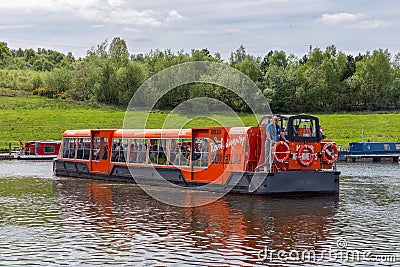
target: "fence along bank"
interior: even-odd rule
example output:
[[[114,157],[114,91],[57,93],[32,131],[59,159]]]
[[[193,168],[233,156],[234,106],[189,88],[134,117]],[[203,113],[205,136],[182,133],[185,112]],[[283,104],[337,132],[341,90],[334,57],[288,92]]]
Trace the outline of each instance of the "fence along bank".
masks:
[[[157,184],[157,179],[153,179],[155,172],[171,183],[192,188],[212,183],[212,190],[221,191],[230,186],[230,192],[263,195],[316,195],[323,194],[336,195],[339,191],[339,172],[335,170],[334,165],[337,158],[337,149],[333,142],[322,139],[319,133],[319,122],[317,117],[301,115],[297,116],[279,116],[279,122],[282,128],[286,129],[286,142],[269,143],[266,138],[266,126],[271,120],[273,116],[265,116],[257,127],[212,127],[185,129],[174,129],[70,130],[64,131],[61,151],[54,163],[55,175],[134,182],[139,177],[143,183]]]

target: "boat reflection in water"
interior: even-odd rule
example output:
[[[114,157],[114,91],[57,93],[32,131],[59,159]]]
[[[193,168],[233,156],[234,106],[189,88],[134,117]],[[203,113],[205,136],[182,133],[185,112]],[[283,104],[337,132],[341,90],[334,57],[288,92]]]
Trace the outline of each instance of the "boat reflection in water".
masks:
[[[191,208],[180,208],[161,203],[146,194],[136,185],[111,183],[82,179],[67,178],[55,181],[64,220],[64,226],[69,229],[71,246],[81,246],[81,253],[76,255],[76,263],[83,264],[99,257],[100,261],[109,258],[121,263],[160,264],[192,264],[207,265],[220,264],[239,265],[254,264],[259,262],[258,256],[265,247],[276,250],[302,249],[312,247],[316,250],[322,250],[332,243],[337,233],[334,225],[338,204],[336,197],[290,198],[276,199],[242,195],[228,195],[207,205]],[[185,201],[189,204],[207,196],[197,195],[185,191]],[[175,190],[168,188],[163,188],[160,190]]]

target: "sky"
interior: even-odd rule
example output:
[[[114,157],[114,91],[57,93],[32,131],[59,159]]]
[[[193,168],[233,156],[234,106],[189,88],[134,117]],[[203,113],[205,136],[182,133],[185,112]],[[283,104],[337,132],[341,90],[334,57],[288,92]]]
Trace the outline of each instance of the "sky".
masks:
[[[229,54],[243,44],[248,54],[263,57],[271,50],[282,50],[287,53],[300,57],[308,53],[310,47],[323,49],[334,44],[339,51],[355,55],[378,49],[388,49],[392,56],[400,51],[400,0],[239,0],[130,0],[0,0],[0,41],[6,42],[9,48],[15,49],[20,48],[43,48],[56,50],[64,53],[72,52],[75,57],[84,57],[88,50],[106,40],[110,42],[115,37],[120,37],[126,41],[130,54],[147,53],[154,49],[190,52],[193,49],[207,48],[212,54],[220,53],[223,59],[229,59]]]

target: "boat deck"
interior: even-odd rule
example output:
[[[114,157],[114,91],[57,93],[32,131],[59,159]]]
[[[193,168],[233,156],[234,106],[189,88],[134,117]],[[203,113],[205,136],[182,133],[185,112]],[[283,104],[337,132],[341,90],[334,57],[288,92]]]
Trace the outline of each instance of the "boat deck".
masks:
[[[400,153],[395,153],[391,154],[353,154],[345,155],[344,158],[346,162],[398,162],[400,157]]]
[[[9,160],[14,159],[14,154],[11,154],[11,155],[8,153],[0,153],[0,160]]]

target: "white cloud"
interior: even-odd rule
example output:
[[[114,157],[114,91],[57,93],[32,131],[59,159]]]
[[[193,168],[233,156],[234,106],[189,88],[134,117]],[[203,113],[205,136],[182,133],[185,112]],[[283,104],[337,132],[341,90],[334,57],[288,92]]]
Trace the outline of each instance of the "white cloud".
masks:
[[[124,1],[122,0],[110,0],[106,1],[108,2],[110,6],[116,6],[118,7],[124,4]]]
[[[351,26],[351,28],[356,29],[371,29],[384,28],[389,24],[385,21],[381,20],[371,20],[369,21],[363,21],[355,24]]]
[[[23,29],[35,27],[38,25],[32,24],[20,24],[16,25],[0,25],[0,29]]]
[[[94,6],[98,5],[102,1],[96,0],[57,0],[59,1],[51,0],[32,0],[28,1],[22,0],[2,0],[0,3],[0,8],[4,10],[15,10],[21,12],[31,12],[39,10],[50,11],[62,11],[80,8],[96,7]]]
[[[323,14],[322,15],[319,19],[321,21],[328,24],[334,24],[346,22],[352,22],[360,19],[366,16],[364,15],[366,14],[359,13],[355,14],[347,13],[342,13],[326,14],[327,13]]]
[[[360,13],[355,14],[347,13],[336,13],[334,14],[323,14],[319,19],[319,21],[321,21],[327,24],[334,24],[347,23],[345,22],[351,23],[348,28],[355,29],[370,29],[385,28],[388,24],[386,21],[377,19],[375,20],[366,20],[367,15]]]
[[[141,25],[154,26],[158,26],[162,24],[156,13],[151,10],[145,10],[140,12],[132,9],[128,9],[126,10],[117,8],[119,9],[112,10],[109,14],[102,14],[103,16],[102,20],[110,23],[130,25],[132,24]],[[91,18],[94,19],[96,18]]]
[[[168,14],[166,20],[167,22],[183,20],[184,18],[183,16],[178,13],[178,11],[174,10],[170,10]]]
[[[89,27],[94,28],[102,28],[105,26],[101,24],[94,24]]]
[[[234,28],[228,28],[230,29],[226,29],[225,32],[227,34],[235,34],[240,33],[240,29]]]
[[[0,13],[8,11],[6,10],[12,11],[20,15],[23,13],[31,14],[37,12],[57,12],[64,13],[68,12],[78,16],[86,20],[99,23],[110,23],[132,25],[158,26],[162,24],[162,21],[157,13],[149,9],[143,10],[137,10],[131,7],[127,6],[123,0],[51,0],[33,0],[29,1],[17,0],[4,0],[0,2]],[[176,11],[175,18],[179,15]]]

